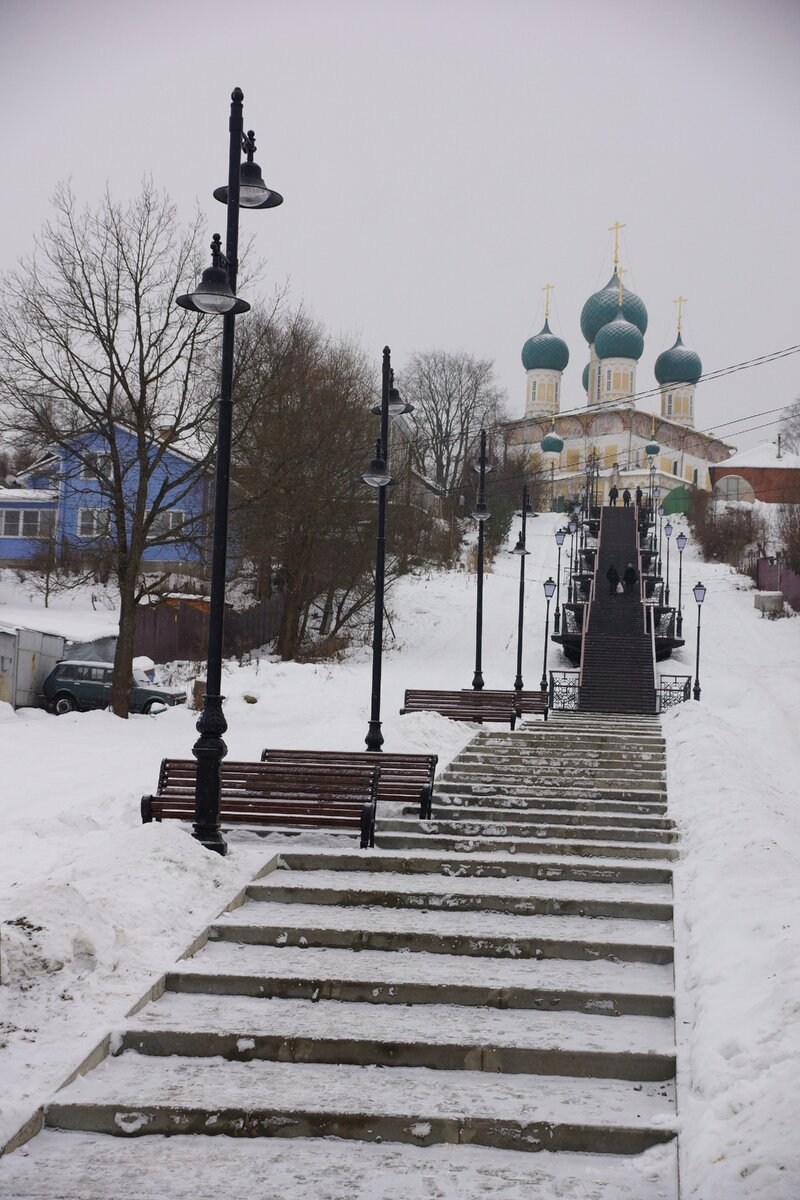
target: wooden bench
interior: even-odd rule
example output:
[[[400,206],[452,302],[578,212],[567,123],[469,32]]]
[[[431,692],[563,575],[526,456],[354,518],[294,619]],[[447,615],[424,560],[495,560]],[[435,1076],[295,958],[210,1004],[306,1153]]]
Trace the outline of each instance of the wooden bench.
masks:
[[[262,751],[261,762],[293,766],[312,765],[324,765],[329,772],[348,771],[352,765],[379,766],[378,800],[418,804],[420,819],[430,819],[436,766],[438,762],[438,755],[408,754],[361,751],[321,751],[268,749]]]
[[[362,848],[373,847],[380,769],[375,763],[355,764],[332,773],[326,766],[305,764],[299,768],[286,764],[223,761],[221,765],[221,789],[220,820],[223,825],[314,827],[360,830]],[[161,764],[157,794],[142,796],[141,811],[143,823],[167,819],[194,820],[196,760],[163,759]]]
[[[542,715],[546,721],[548,717],[548,700],[547,693],[540,690],[489,690],[483,689],[480,694],[484,696],[491,696],[512,703],[516,710],[517,716],[534,715]],[[471,689],[463,689],[464,694],[472,694]]]
[[[401,714],[422,711],[434,711],[451,719],[481,723],[488,722],[508,723],[513,731],[517,717],[517,709],[512,700],[504,698],[514,693],[503,693],[501,698],[479,691],[446,691],[407,689]]]

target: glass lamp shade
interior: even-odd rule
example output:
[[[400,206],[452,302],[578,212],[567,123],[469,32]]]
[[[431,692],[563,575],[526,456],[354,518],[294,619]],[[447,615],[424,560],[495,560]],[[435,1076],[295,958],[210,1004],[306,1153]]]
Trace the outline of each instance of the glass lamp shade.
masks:
[[[521,557],[531,554],[526,548],[522,538],[521,532],[518,537],[518,541],[512,552],[514,554]]]
[[[388,403],[388,412],[390,416],[396,416],[414,411],[414,405],[405,402],[397,388],[391,387],[389,392]],[[370,408],[373,415],[380,416],[382,411],[382,405],[379,403]]]
[[[676,537],[676,543],[678,548],[681,553],[684,549],[687,543],[687,536],[682,532]]]
[[[673,530],[672,524],[668,521],[664,528],[664,533],[668,540],[671,537]]]
[[[240,184],[239,207],[255,209],[276,207],[283,203],[283,198],[281,194],[267,187],[263,179],[260,166],[256,162],[245,161],[240,164]],[[228,200],[228,185],[214,189],[213,194],[215,199],[226,204]]]
[[[568,526],[568,530],[571,535],[574,535],[578,527],[576,521],[570,521]]]
[[[480,461],[473,462],[473,470],[479,474],[481,470],[481,465]],[[485,475],[489,473],[494,469],[487,461],[483,467]]]
[[[698,605],[702,604],[705,598],[706,590],[705,586],[698,582],[693,589],[694,597]]]
[[[657,498],[660,496],[660,492],[661,490],[660,485],[655,485],[654,492],[655,497]]]
[[[559,530],[555,533],[555,540],[558,546],[562,546],[566,537],[566,533],[563,529]]]
[[[543,587],[545,595],[548,600],[552,598],[556,590],[556,583],[552,578],[548,578],[548,580],[544,582]]]
[[[659,518],[663,518],[665,514],[665,512],[663,504],[659,506],[658,510],[658,514]]]
[[[487,520],[491,515],[484,501],[479,501],[476,505],[475,509],[472,514],[473,519],[480,522]]]
[[[386,486],[392,482],[391,477],[387,469],[386,463],[380,458],[375,458],[370,463],[368,469],[361,477],[362,481],[369,486],[375,488]]]
[[[232,291],[228,282],[227,273],[224,268],[212,266],[204,270],[200,283],[194,292],[177,298],[177,303],[183,307],[210,314],[223,314],[236,308],[238,302]]]

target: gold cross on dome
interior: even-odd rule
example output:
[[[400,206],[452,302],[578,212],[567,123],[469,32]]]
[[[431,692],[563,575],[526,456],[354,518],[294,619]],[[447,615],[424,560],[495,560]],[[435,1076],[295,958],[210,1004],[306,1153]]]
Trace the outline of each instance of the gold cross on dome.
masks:
[[[626,268],[617,268],[616,271],[619,277],[619,306],[622,307],[623,303],[623,275],[628,272]]]
[[[609,232],[614,232],[614,271],[616,274],[619,261],[619,231],[624,228],[627,228],[625,224],[617,221],[609,227]]]
[[[544,316],[546,322],[549,318],[550,304],[550,292],[555,289],[555,285],[548,283],[541,289],[545,294],[545,309]]]
[[[677,329],[680,334],[682,326],[682,305],[687,302],[688,298],[681,296],[672,301],[678,305],[678,316]]]

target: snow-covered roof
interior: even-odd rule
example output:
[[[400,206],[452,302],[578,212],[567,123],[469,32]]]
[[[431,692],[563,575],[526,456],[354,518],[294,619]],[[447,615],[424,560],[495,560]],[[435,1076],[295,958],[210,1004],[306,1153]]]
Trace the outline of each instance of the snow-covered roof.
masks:
[[[800,469],[800,455],[782,450],[779,459],[777,443],[766,441],[752,448],[740,451],[714,466],[723,467],[762,468],[766,467],[782,469]]]
[[[10,488],[0,487],[0,503],[12,503],[16,505],[23,503],[37,502],[41,503],[48,502],[56,502],[58,498],[57,491],[42,489]]]

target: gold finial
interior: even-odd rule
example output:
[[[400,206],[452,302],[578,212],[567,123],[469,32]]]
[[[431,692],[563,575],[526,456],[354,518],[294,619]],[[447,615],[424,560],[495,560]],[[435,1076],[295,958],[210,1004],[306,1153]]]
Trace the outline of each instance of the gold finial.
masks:
[[[680,334],[682,326],[682,305],[687,302],[688,298],[681,296],[672,301],[678,305],[678,313],[677,330]]]
[[[548,283],[541,290],[545,292],[546,299],[545,300],[545,311],[544,313],[545,321],[549,320],[550,302],[550,292],[555,289],[555,285]]]
[[[627,226],[626,225],[618,221],[609,227],[609,233],[613,231],[615,236],[614,245],[614,272],[617,272],[619,260],[619,231]]]
[[[619,277],[619,306],[623,307],[623,276],[628,270],[624,268],[616,268],[616,272]]]
[[[656,414],[653,412],[651,422],[651,440],[655,441],[656,427]]]

